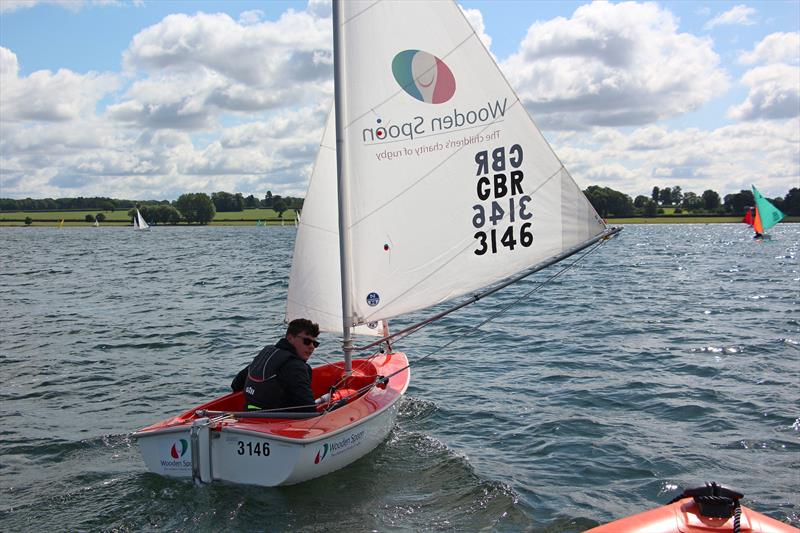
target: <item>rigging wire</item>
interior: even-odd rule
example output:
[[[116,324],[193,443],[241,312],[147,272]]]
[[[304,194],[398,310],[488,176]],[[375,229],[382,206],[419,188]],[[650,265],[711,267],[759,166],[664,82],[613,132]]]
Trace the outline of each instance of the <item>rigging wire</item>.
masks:
[[[539,291],[547,285],[571,269],[595,251],[610,238],[615,235],[612,234],[588,247],[580,255],[576,255],[576,259],[556,272],[533,288],[510,302],[478,324],[469,327],[467,332],[434,349],[425,355],[414,361],[415,364],[432,356],[459,341],[477,332],[484,326],[497,318],[524,299]],[[331,399],[329,404],[319,415],[310,429],[316,427],[328,413],[358,397],[369,390],[382,383],[386,383],[394,376],[409,369],[412,363],[410,362],[405,366],[386,376],[376,376],[376,380],[354,391],[347,397],[332,402],[333,392],[346,382],[348,376],[343,375],[335,384],[330,387]],[[419,330],[430,322],[426,321],[399,333],[393,340],[401,339]],[[383,352],[380,350],[370,356],[359,361],[353,370],[357,371]],[[276,412],[280,411],[284,412],[311,406],[294,406],[289,408],[267,409],[259,411],[266,414],[272,411]],[[236,413],[227,413],[228,416],[236,417]],[[224,420],[227,416],[222,416],[219,421]]]
[[[503,314],[510,308],[539,290],[572,268],[596,250],[609,239],[616,235],[616,232],[606,236],[587,248],[570,263],[559,270],[526,293],[515,299],[480,323],[471,327],[469,332],[463,335],[454,337],[452,340],[414,361],[415,364],[443,350],[458,341],[475,332],[488,323]],[[391,336],[394,342],[418,331],[433,321],[427,320]],[[386,382],[392,377],[410,368],[411,362],[409,364],[387,376],[383,376],[375,382],[359,389],[356,394],[351,395],[347,400],[360,394],[365,390],[375,386],[380,381]],[[359,369],[383,352],[379,351],[360,361],[354,370]],[[343,376],[340,380],[331,387],[331,393],[345,382],[347,376]],[[322,415],[330,411],[326,409]]]
[[[576,254],[576,259],[559,270],[527,292],[516,298],[475,326],[470,326],[467,332],[434,349],[425,355],[414,361],[415,364],[430,357],[474,333],[479,332],[482,327],[499,317],[512,307],[540,290],[575,266],[595,251],[610,238],[614,236],[616,232],[605,237],[586,248],[580,255]],[[387,383],[390,378],[410,368],[412,363],[386,376],[377,376],[375,381],[360,388],[352,393],[347,397],[330,403],[320,414],[311,429],[317,425],[325,415],[381,383]],[[393,341],[403,338],[417,331],[432,321],[425,321],[392,336]],[[357,371],[383,352],[381,350],[359,361],[353,370]],[[331,399],[334,393],[341,385],[345,383],[349,376],[343,375],[337,382],[330,387]],[[264,414],[273,411],[289,411],[310,406],[294,406],[287,408],[261,410]]]
[[[455,337],[448,342],[425,355],[414,361],[415,364],[439,352],[460,340],[476,332],[479,332],[481,327],[500,316],[510,308],[539,290],[549,283],[560,276],[599,248],[606,240],[601,240],[581,254],[571,263],[567,265],[539,284],[527,292],[506,305],[477,325],[469,327],[470,332]],[[388,379],[410,368],[411,362],[409,364],[384,378]],[[401,336],[394,339],[401,338],[415,332],[421,328],[417,328],[406,332]]]
[[[618,234],[623,229],[615,227],[607,230],[601,234],[558,255],[550,258],[515,276],[508,278],[503,282],[481,293],[476,294],[457,305],[401,330],[366,345],[353,348],[357,351],[364,351],[379,345],[386,341],[399,338],[410,332],[414,332],[431,323],[451,313],[478,301],[512,284],[581,252],[589,248],[597,242],[603,242]]]

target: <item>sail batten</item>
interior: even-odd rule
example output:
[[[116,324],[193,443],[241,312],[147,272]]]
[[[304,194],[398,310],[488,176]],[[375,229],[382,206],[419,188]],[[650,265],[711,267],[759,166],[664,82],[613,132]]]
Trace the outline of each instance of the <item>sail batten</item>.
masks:
[[[480,39],[454,2],[401,2],[386,0],[378,3],[353,1],[341,3],[347,36],[342,46],[347,81],[339,110],[344,114],[341,146],[349,186],[348,223],[337,228],[338,213],[329,200],[335,196],[336,159],[329,149],[320,149],[312,174],[296,242],[286,319],[302,316],[328,321],[342,304],[340,270],[330,264],[339,246],[338,231],[346,232],[351,244],[351,285],[345,292],[352,303],[345,306],[357,322],[377,322],[431,306],[488,287],[604,233],[606,227],[536,126]],[[331,111],[321,145],[326,148],[335,144],[336,109]]]

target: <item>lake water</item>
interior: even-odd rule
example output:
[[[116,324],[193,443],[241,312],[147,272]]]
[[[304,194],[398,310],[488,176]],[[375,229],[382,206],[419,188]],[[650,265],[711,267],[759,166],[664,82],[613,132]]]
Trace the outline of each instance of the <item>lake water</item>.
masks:
[[[756,242],[745,225],[633,225],[548,285],[528,294],[565,262],[447,318],[398,343],[412,361],[412,380],[395,429],[377,450],[342,471],[292,487],[196,486],[147,473],[130,432],[226,392],[232,376],[264,346],[283,333],[282,316],[295,229],[272,227],[158,227],[146,234],[118,228],[7,228],[0,230],[0,414],[0,531],[577,531],[668,502],[681,489],[714,480],[745,492],[743,504],[796,526],[800,523],[800,357],[799,270],[800,225],[779,224],[768,241]],[[333,335],[322,335],[323,344],[310,362],[335,361],[339,347]],[[519,303],[477,330],[470,329],[520,297]]]

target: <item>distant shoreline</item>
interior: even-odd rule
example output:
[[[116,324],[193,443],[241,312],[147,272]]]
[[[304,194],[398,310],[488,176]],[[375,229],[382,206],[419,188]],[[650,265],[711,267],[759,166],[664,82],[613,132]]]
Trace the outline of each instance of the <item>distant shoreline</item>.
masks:
[[[706,224],[729,223],[741,223],[741,218],[737,216],[714,217],[708,216],[704,217],[682,216],[659,216],[647,218],[643,217],[623,218],[605,218],[607,225],[626,224]],[[295,219],[287,219],[282,225],[280,221],[268,220],[225,220],[213,221],[207,225],[181,223],[173,225],[167,224],[152,226],[153,228],[188,227],[221,226],[233,226],[282,227],[295,227]],[[7,227],[20,227],[45,228],[59,227],[60,220],[35,221],[29,226],[25,226],[24,221],[12,220],[0,220],[0,228]],[[111,221],[100,222],[99,228],[132,228],[131,222],[125,221]],[[77,221],[65,221],[63,227],[68,228],[83,227],[88,228],[93,226],[93,222]],[[800,223],[800,216],[788,216],[780,223]]]
[[[213,222],[206,224],[190,224],[186,223],[149,225],[154,228],[189,227],[230,226],[286,227],[295,227],[295,221],[292,219],[286,221],[282,224],[278,222],[269,221],[258,224],[256,220],[249,221],[247,220],[225,220]],[[51,228],[60,226],[60,221],[56,220],[40,221],[35,221],[31,224],[26,226],[24,221],[16,221],[0,220],[0,228],[7,227],[29,227]],[[116,221],[108,221],[100,222],[98,228],[133,228],[131,222]],[[85,228],[94,227],[94,222],[76,221],[65,221],[62,227],[66,228],[85,227]]]

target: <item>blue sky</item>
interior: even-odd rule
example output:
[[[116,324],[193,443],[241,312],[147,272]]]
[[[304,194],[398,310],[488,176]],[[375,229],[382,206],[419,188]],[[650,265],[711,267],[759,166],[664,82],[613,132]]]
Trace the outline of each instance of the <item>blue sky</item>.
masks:
[[[215,55],[214,37],[223,34],[256,36],[258,42],[280,42],[287,52],[306,50],[324,53],[329,47],[328,2],[182,1],[83,1],[61,2],[0,0],[0,197],[104,196],[173,199],[182,192],[227,190],[262,195],[267,190],[282,194],[303,195],[331,92],[329,68],[309,64],[296,80],[278,81],[246,74],[248,52],[243,51],[241,68],[197,55]],[[675,186],[700,194],[709,187],[723,195],[755,184],[769,196],[781,196],[800,183],[800,1],[607,3],[490,0],[459,2],[538,124],[580,186],[606,185],[631,195],[648,194],[652,186]],[[620,67],[597,51],[606,43],[622,39],[631,44],[633,61]],[[272,140],[266,134],[263,144],[244,152],[255,132],[273,132],[291,122],[304,134]],[[581,109],[598,97],[597,87],[614,87],[593,112]],[[179,55],[169,49],[189,38]],[[558,36],[558,47],[544,36]],[[186,65],[202,66],[192,73]]]

